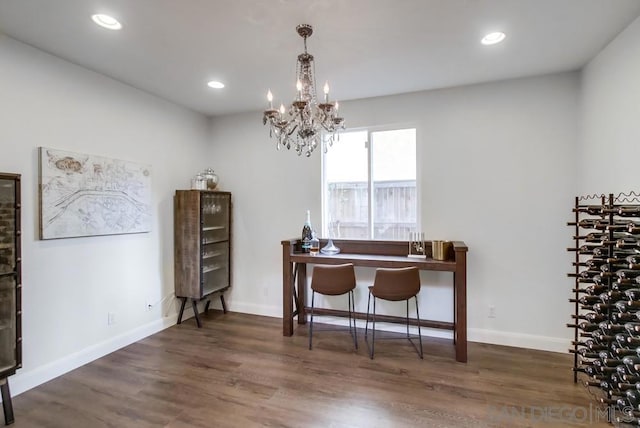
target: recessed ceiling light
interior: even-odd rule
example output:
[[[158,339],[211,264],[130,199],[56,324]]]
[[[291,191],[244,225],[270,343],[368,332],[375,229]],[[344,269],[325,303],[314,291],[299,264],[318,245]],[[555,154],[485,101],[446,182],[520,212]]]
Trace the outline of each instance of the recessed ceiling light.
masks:
[[[226,86],[222,83],[218,81],[210,81],[206,84],[210,87],[216,89],[221,89],[225,87]]]
[[[104,14],[95,14],[90,18],[98,25],[105,28],[112,30],[118,30],[122,28],[121,23],[116,19],[111,16]]]
[[[481,43],[484,45],[491,45],[496,44],[502,42],[505,38],[506,37],[505,33],[501,32],[493,32],[486,35],[482,38]]]

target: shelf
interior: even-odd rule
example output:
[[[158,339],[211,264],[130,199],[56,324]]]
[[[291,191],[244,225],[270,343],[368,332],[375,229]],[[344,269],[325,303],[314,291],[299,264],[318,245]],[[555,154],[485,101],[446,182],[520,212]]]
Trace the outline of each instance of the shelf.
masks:
[[[204,227],[201,229],[205,232],[208,231],[217,230],[221,230],[226,228],[227,227],[223,225],[221,226],[214,226]]]
[[[218,270],[222,268],[224,266],[218,265],[211,267],[203,267],[202,272],[205,273],[206,273]]]
[[[206,259],[221,256],[219,255],[223,255],[223,252],[219,251],[214,252],[209,254],[203,254],[203,259]]]
[[[16,363],[14,362],[8,363],[10,362],[3,362],[5,363],[0,363],[0,373],[8,370],[13,369],[16,367]]]
[[[224,242],[225,242],[229,239],[224,239],[220,240],[213,240],[209,241],[203,240],[202,243],[204,245],[214,244]]]

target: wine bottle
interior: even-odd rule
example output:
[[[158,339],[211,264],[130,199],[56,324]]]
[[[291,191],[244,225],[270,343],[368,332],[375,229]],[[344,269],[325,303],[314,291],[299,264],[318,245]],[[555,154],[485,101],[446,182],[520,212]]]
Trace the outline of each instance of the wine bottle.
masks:
[[[630,279],[624,278],[617,278],[615,282],[612,285],[612,289],[622,291],[628,289],[635,288],[637,287],[637,283],[640,283],[640,281],[637,277],[635,281]]]
[[[634,389],[630,389],[625,391],[625,394],[628,401],[633,407],[637,407],[640,402],[640,394],[638,390]]]
[[[586,296],[583,296],[578,299],[568,299],[570,300],[568,301],[573,303],[578,302],[583,305],[589,305],[603,301],[597,296],[584,295]]]
[[[627,297],[632,300],[640,300],[640,288],[631,288],[624,291],[624,292]]]
[[[572,212],[582,213],[586,213],[590,215],[601,215],[603,212],[604,206],[600,205],[587,205],[585,206],[580,206],[573,208]]]
[[[301,235],[302,245],[302,253],[309,253],[310,251],[312,236],[312,230],[310,216],[310,210],[306,210],[306,220],[303,226]]]
[[[577,225],[583,228],[588,229],[596,229],[597,219],[582,219],[584,220],[580,220],[578,223],[572,222],[568,222],[567,225],[570,226],[575,226]]]
[[[597,222],[596,224],[596,228],[608,231],[615,232],[619,232],[623,231],[628,230],[630,226],[629,223],[622,222],[618,222],[614,221],[611,225],[607,222]]]
[[[637,355],[637,352],[635,348],[627,348],[620,345],[616,343],[612,343],[611,346],[612,353],[619,357],[632,356]],[[588,349],[586,348],[580,348],[583,349]]]
[[[629,368],[624,365],[619,365],[614,369],[616,374],[620,376],[624,376],[623,375],[635,373],[634,371],[630,371]],[[612,373],[608,373],[609,375],[610,377]]]
[[[628,390],[629,389],[636,389],[636,384],[634,383],[630,383],[618,382],[617,385],[617,389],[624,391]]]
[[[623,358],[623,363],[624,365],[627,369],[629,373],[637,373],[637,372],[640,367],[639,361],[640,363],[640,358],[636,356],[626,356],[624,357]]]
[[[599,353],[589,352],[590,350],[587,348],[582,348],[577,350],[573,349],[569,349],[569,352],[572,353],[579,354],[582,358],[586,358],[591,359],[599,358]]]
[[[592,335],[593,339],[599,343],[611,342],[616,340],[616,337],[611,335],[607,335],[602,332],[598,330],[597,330],[592,333]]]
[[[614,302],[623,299],[627,297],[623,292],[616,290],[612,290],[600,294],[599,296],[602,302],[605,303]]]
[[[592,305],[592,310],[595,312],[600,313],[604,313],[609,309],[613,309],[618,307],[616,305],[600,303],[596,303]],[[623,312],[625,311],[620,311]]]
[[[636,375],[638,374],[631,375],[633,374],[627,374],[622,376],[625,382],[632,383],[639,383],[640,381],[640,376]]]
[[[572,328],[578,328],[583,331],[590,332],[592,332],[600,328],[598,324],[593,323],[581,322],[582,323],[572,324],[567,324],[567,327]]]
[[[640,419],[634,416],[624,415],[619,415],[615,417],[615,420],[617,424],[625,424],[635,426],[640,426]],[[616,405],[620,408],[624,408],[629,406],[629,404],[623,401],[619,406],[616,402]]]
[[[619,312],[623,312],[636,313],[640,307],[638,304],[638,301],[628,300],[629,301],[621,300],[616,302],[615,301],[615,306]]]
[[[598,324],[600,329],[607,334],[615,334],[623,332],[628,331],[625,327],[624,325],[616,324],[605,321]]]
[[[638,278],[633,279],[627,278],[623,278],[617,277],[613,283],[613,285],[617,284],[618,286],[619,287],[612,286],[612,289],[623,290],[629,289],[637,287],[637,283],[640,283],[640,279]]]
[[[640,270],[621,269],[616,271],[616,275],[620,278],[624,278],[631,279],[640,276]]]
[[[608,290],[608,286],[593,284],[583,289],[579,289],[578,288],[579,292],[583,292],[589,295],[598,295]]]
[[[601,270],[583,270],[578,273],[579,276],[583,278],[592,278],[593,276],[601,274]]]
[[[614,263],[610,263],[604,264],[600,266],[600,271],[603,272],[614,272],[619,269],[624,269],[628,267],[628,263],[624,262],[618,262]]]
[[[590,243],[588,244],[584,244],[579,247],[575,247],[567,248],[567,251],[573,252],[577,252],[580,254],[586,255],[589,254],[593,254],[596,249],[601,247],[602,246],[598,243],[596,244]]]
[[[622,207],[619,207],[617,211],[617,215],[624,217],[636,217],[640,216],[640,206],[626,206]]]
[[[589,339],[583,342],[581,341],[572,341],[573,346],[582,346],[588,348],[592,351],[597,352],[602,350],[606,350],[609,348],[608,347],[593,340],[593,339]]]
[[[624,332],[623,332],[616,334],[614,337],[614,339],[619,345],[624,346],[630,346],[628,342],[627,341],[630,337],[628,333]]]
[[[640,332],[640,323],[636,322],[626,322],[625,324],[624,322],[624,327],[629,333],[634,335],[639,332]]]
[[[574,319],[585,320],[591,323],[598,323],[604,321],[606,321],[607,317],[605,315],[592,312],[576,315],[573,314],[570,316]],[[631,318],[635,320],[635,317]]]
[[[615,312],[611,314],[611,321],[614,323],[623,323],[636,321],[638,319],[635,314],[631,313],[625,313]],[[594,322],[592,321],[587,319],[587,321]]]

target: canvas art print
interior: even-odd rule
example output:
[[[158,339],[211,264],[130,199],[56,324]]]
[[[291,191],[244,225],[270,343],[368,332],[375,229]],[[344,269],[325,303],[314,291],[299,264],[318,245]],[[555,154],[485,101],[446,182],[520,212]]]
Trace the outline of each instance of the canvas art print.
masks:
[[[39,147],[40,171],[40,239],[50,239],[102,235],[150,232],[151,208],[150,167],[146,165],[103,157]]]

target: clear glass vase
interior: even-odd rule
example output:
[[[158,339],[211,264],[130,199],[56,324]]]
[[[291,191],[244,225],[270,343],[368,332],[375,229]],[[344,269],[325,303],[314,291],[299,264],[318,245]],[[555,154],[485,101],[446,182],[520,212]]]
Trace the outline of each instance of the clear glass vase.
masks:
[[[319,251],[323,254],[328,255],[334,255],[340,253],[340,249],[334,245],[334,244],[331,238],[329,238],[327,244]]]

